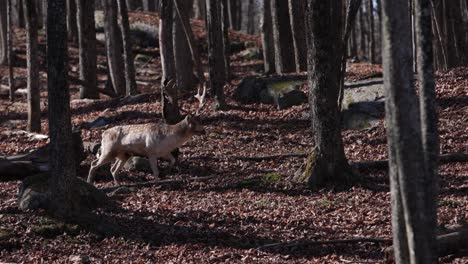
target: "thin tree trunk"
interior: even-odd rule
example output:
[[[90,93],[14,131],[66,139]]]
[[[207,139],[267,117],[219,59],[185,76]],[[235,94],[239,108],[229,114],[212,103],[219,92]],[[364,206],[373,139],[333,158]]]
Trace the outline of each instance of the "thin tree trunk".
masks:
[[[198,52],[198,48],[195,41],[195,37],[192,30],[188,17],[184,17],[181,12],[180,7],[180,0],[174,0],[174,5],[176,9],[177,13],[178,16],[182,23],[183,28],[188,42],[194,65],[197,75],[198,80],[200,83],[204,83],[205,79],[200,56]]]
[[[369,30],[369,46],[368,44],[369,50],[369,59],[372,64],[376,63],[375,54],[375,40],[374,33],[375,35],[374,28],[374,12],[373,1],[375,0],[368,0],[369,5],[368,6]]]
[[[435,263],[435,257],[436,251],[433,250],[435,226],[431,226],[432,222],[431,210],[428,210],[428,202],[425,187],[431,184],[427,182],[424,158],[424,151],[422,145],[420,119],[416,94],[413,84],[411,33],[411,22],[409,16],[409,2],[404,0],[394,0],[390,1],[383,1],[383,18],[384,48],[383,52],[384,80],[386,91],[387,135],[389,147],[389,157],[391,176],[392,211],[397,214],[393,216],[394,241],[399,253],[395,254],[397,263]],[[402,235],[402,230],[406,228],[406,237],[407,243],[398,239],[405,239]],[[405,228],[401,227],[402,219],[404,219]]]
[[[289,0],[289,8],[290,20],[292,32],[294,51],[296,66],[296,72],[307,71],[307,57],[303,55],[307,53],[306,41],[305,14],[306,7],[305,0]]]
[[[37,15],[34,0],[24,0],[24,11],[26,15],[27,43],[27,70],[28,110],[28,117],[27,130],[33,132],[39,133],[41,130],[41,124],[40,119],[41,115],[40,104],[40,88],[38,56],[37,52],[38,50],[38,42]]]
[[[12,8],[12,0],[7,0],[7,47],[6,51],[7,53],[8,77],[9,92],[9,97],[11,102],[14,102],[14,98],[15,88],[13,72],[13,62],[12,41]]]
[[[253,35],[255,32],[255,21],[254,23],[255,16],[255,12],[254,14],[255,9],[254,4],[254,0],[249,0],[248,3],[247,22],[247,33]]]
[[[143,10],[148,12],[152,12],[156,11],[156,9],[155,0],[142,0]]]
[[[262,0],[262,11],[261,24],[262,32],[261,34],[263,51],[264,65],[264,70],[266,74],[270,74],[275,72],[275,53],[274,46],[272,22],[271,13],[271,5],[270,0]]]
[[[365,29],[364,16],[364,12],[362,6],[361,7],[359,11],[359,30],[360,36],[359,40],[360,42],[359,49],[360,57],[360,61],[364,61],[367,60],[366,49],[366,45],[365,36],[366,34]]]
[[[276,73],[280,74],[283,73],[294,72],[296,69],[295,65],[294,53],[294,49],[291,48],[291,44],[293,41],[291,30],[291,26],[289,14],[288,9],[288,2],[284,0],[271,0],[271,13],[272,17],[273,33],[275,52],[275,61]]]
[[[221,3],[221,8],[220,13],[223,32],[224,56],[224,60],[226,72],[225,74],[227,83],[231,79],[230,58],[231,48],[229,36],[228,12],[228,0],[222,0]]]
[[[62,0],[48,0],[47,34],[47,49],[48,95],[49,129],[50,143],[50,158],[49,162],[51,175],[49,183],[51,193],[49,212],[61,218],[69,219],[73,216],[77,209],[76,205],[77,201],[73,199],[73,189],[76,185],[76,164],[74,156],[72,134],[69,89],[67,80],[68,72],[67,38],[66,12],[66,3]]]
[[[219,43],[223,43],[223,32],[220,14],[221,9],[220,3],[216,0],[206,0],[207,19],[206,21],[208,36],[208,49],[209,69],[211,93],[214,97],[216,109],[225,109],[226,105],[224,91],[224,86],[226,83],[226,73],[224,55],[225,57],[224,45],[219,45]]]
[[[78,40],[77,18],[77,11],[76,4],[75,0],[66,0],[67,4],[67,27],[68,37],[72,42],[76,43]]]
[[[94,0],[77,0],[78,37],[79,47],[80,79],[84,81],[86,85],[82,85],[80,88],[80,98],[99,99],[99,93],[97,89],[97,58],[96,41],[95,20],[94,15],[95,9],[94,4]]]
[[[125,1],[117,1],[121,20],[120,23],[120,30],[122,34],[123,54],[125,70],[126,91],[126,95],[128,96],[137,94],[137,86],[135,76],[136,72],[135,71],[134,61],[133,57],[132,44],[130,33],[130,28],[128,14],[127,6]]]
[[[121,35],[119,28],[117,19],[118,15],[118,10],[116,1],[112,0],[103,0],[104,8],[104,12],[105,26],[104,26],[106,38],[106,45],[108,61],[108,65],[110,77],[114,90],[117,95],[121,96],[125,95],[126,88],[125,85],[125,76],[124,69],[125,69],[123,57],[122,55],[123,51],[123,45]]]
[[[419,92],[421,132],[423,147],[425,167],[425,188],[424,192],[426,201],[427,219],[428,230],[426,236],[429,240],[429,251],[433,254],[437,253],[436,236],[435,232],[437,225],[437,201],[439,184],[438,177],[439,143],[437,105],[434,75],[433,61],[431,13],[430,0],[414,0],[413,4],[415,12],[415,16],[417,57],[417,72],[419,84]],[[434,257],[432,261],[437,261]]]
[[[193,70],[194,63],[193,62],[190,50],[189,42],[186,36],[182,20],[187,20],[189,23],[189,16],[190,10],[193,5],[193,1],[189,0],[185,0],[180,2],[181,16],[177,16],[174,20],[173,31],[173,35],[174,55],[175,67],[177,70],[176,84],[179,89],[183,89],[190,90],[194,87],[196,83],[194,79]]]
[[[0,1],[0,64],[5,64],[7,61],[7,1]]]
[[[173,0],[161,0],[161,8],[159,34],[159,42],[161,58],[162,71],[163,71],[161,87],[161,101],[163,110],[162,113],[164,120],[169,124],[177,123],[181,119],[177,102],[177,85],[169,85],[176,81],[176,75],[173,48],[173,27],[174,17]]]

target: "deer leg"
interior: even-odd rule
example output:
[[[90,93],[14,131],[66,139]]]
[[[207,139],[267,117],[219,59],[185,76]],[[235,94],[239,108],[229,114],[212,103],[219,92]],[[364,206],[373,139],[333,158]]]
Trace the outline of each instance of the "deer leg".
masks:
[[[149,159],[150,165],[152,169],[153,173],[153,175],[156,181],[160,180],[159,179],[158,161],[158,157],[156,156],[149,156]]]
[[[101,156],[99,159],[95,160],[91,163],[91,167],[88,176],[87,181],[88,183],[92,183],[94,179],[94,174],[97,169],[102,166],[106,164],[111,162],[113,158],[107,155],[101,155]]]
[[[164,159],[169,161],[170,162],[169,167],[169,172],[171,172],[173,168],[175,163],[176,163],[176,160],[174,156],[170,153],[163,157]]]
[[[119,172],[123,167],[126,163],[129,158],[129,156],[125,155],[124,156],[118,157],[117,161],[114,165],[111,172],[113,176],[115,184],[118,185],[120,185],[120,181]]]

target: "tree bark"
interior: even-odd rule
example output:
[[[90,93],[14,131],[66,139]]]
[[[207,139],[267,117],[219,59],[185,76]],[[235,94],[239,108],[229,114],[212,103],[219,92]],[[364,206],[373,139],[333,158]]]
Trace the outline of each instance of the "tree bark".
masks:
[[[190,10],[193,5],[193,0],[185,0],[180,2],[180,17],[179,15],[174,19],[173,32],[174,58],[175,63],[175,67],[177,71],[176,83],[178,88],[181,89],[191,90],[196,84],[193,73],[193,62],[190,50],[189,42],[184,31],[183,20],[186,20],[189,24],[189,18]]]
[[[208,36],[208,49],[209,69],[211,93],[215,101],[215,109],[225,109],[226,105],[224,91],[224,86],[226,83],[226,72],[224,56],[225,54],[223,42],[223,32],[220,14],[221,14],[220,3],[216,0],[206,0],[207,17],[206,21]]]
[[[392,210],[392,222],[393,226],[396,263],[436,263],[434,247],[435,233],[436,226],[433,226],[434,211],[429,208],[429,201],[436,198],[428,199],[428,189],[433,183],[428,181],[423,145],[416,93],[413,84],[411,22],[409,18],[409,2],[404,0],[394,0],[390,1],[383,1],[382,9],[383,13],[383,48],[384,83],[386,91],[387,135],[389,147],[389,159],[391,182]]]
[[[176,10],[178,17],[182,23],[182,26],[186,36],[194,65],[197,75],[198,80],[200,83],[204,83],[205,79],[200,56],[198,52],[198,48],[195,41],[195,37],[192,30],[189,19],[184,17],[181,12],[180,8],[180,4],[179,0],[174,0],[174,6]]]
[[[247,22],[247,33],[252,35],[255,34],[255,20],[254,22],[255,17],[255,13],[254,0],[249,0],[248,3]]]
[[[104,11],[105,27],[104,25],[106,40],[106,45],[108,61],[108,65],[110,77],[114,90],[117,95],[121,96],[125,95],[126,88],[125,85],[124,61],[122,56],[123,50],[122,36],[118,25],[118,12],[117,5],[116,1],[112,0],[103,0],[104,7]]]
[[[41,132],[41,124],[40,119],[41,115],[40,104],[40,90],[38,56],[38,42],[37,15],[34,0],[24,0],[24,11],[26,15],[27,43],[27,79],[28,101],[28,115],[27,130],[33,132]]]
[[[177,102],[177,86],[169,83],[175,84],[176,77],[173,43],[173,27],[174,17],[173,0],[162,0],[160,9],[161,11],[160,18],[159,37],[159,41],[162,69],[163,71],[161,87],[161,101],[163,110],[162,113],[164,120],[169,124],[175,124],[181,119]]]
[[[272,22],[271,13],[271,5],[270,0],[263,0],[262,3],[261,24],[262,32],[261,34],[263,51],[264,65],[264,70],[266,74],[270,74],[275,72],[275,53],[274,46]]]
[[[148,12],[152,12],[156,11],[156,9],[155,0],[142,0],[143,10]]]
[[[125,1],[117,1],[121,20],[120,23],[120,30],[122,34],[123,54],[125,70],[126,91],[126,95],[129,96],[137,94],[136,74],[135,69],[133,56],[131,36],[130,35],[130,28],[128,14],[127,6]]]
[[[228,14],[228,0],[222,0],[221,3],[220,13],[223,33],[224,55],[224,62],[226,71],[225,76],[226,74],[226,81],[229,82],[231,78],[230,58],[231,50],[230,40],[229,35]]]
[[[344,153],[344,149],[341,134],[340,116],[338,102],[340,83],[339,79],[341,67],[342,56],[344,52],[342,40],[343,36],[343,22],[342,17],[343,1],[320,1],[308,0],[308,15],[307,19],[308,33],[307,39],[308,43],[308,58],[309,102],[311,109],[312,130],[314,135],[315,148],[310,155],[306,164],[306,168],[301,180],[306,180],[312,189],[324,187],[327,183],[349,183],[352,178],[352,173]]]
[[[74,159],[70,107],[69,88],[67,83],[68,69],[67,40],[67,29],[65,13],[66,13],[66,3],[62,0],[48,0],[48,6],[47,29],[47,50],[48,94],[49,132],[51,149],[50,150],[50,162],[51,176],[49,184],[51,193],[49,212],[54,215],[61,218],[70,219],[76,210],[76,202],[73,198],[72,191],[75,185],[76,177],[75,157]]]
[[[307,71],[307,57],[303,55],[307,53],[306,40],[306,32],[305,13],[306,7],[305,0],[289,0],[289,10],[292,33],[294,52],[296,69],[296,73],[297,72]]]
[[[291,49],[291,45],[290,45],[293,41],[291,30],[291,26],[289,14],[288,9],[288,2],[284,0],[271,0],[271,10],[275,55],[275,63],[276,73],[280,74],[283,73],[294,72],[296,69],[295,65],[294,53],[294,49]]]
[[[75,0],[66,0],[67,4],[67,26],[68,38],[74,43],[78,42],[78,38],[77,17],[77,9]]]
[[[12,4],[11,0],[7,0],[7,44],[6,53],[8,69],[8,75],[9,95],[10,101],[13,102],[14,100],[15,86],[14,82],[13,69],[13,62],[12,41],[12,26],[11,22],[12,18],[11,12],[12,14]]]
[[[366,47],[366,39],[365,35],[366,35],[365,25],[364,18],[364,12],[362,6],[361,7],[359,11],[359,34],[360,32],[359,39],[359,50],[360,56],[359,60],[362,61],[363,61],[367,60]]]
[[[368,10],[369,38],[369,45],[368,43],[369,50],[369,59],[372,64],[376,63],[375,54],[375,41],[374,22],[374,8],[373,1],[375,0],[368,0]]]
[[[7,1],[0,1],[0,64],[5,64],[7,61]]]
[[[95,21],[94,14],[95,10],[94,5],[94,0],[77,0],[78,37],[79,47],[80,79],[84,81],[87,85],[81,85],[80,90],[80,98],[99,99],[99,94],[97,88],[97,59],[96,40]]]

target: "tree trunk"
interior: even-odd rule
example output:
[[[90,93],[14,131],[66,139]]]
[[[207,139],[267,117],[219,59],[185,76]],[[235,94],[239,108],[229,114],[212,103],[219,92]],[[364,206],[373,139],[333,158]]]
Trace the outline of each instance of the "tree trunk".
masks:
[[[185,20],[181,13],[179,0],[174,0],[174,6],[175,6],[178,17],[182,23],[182,26],[186,36],[194,65],[195,69],[196,69],[198,81],[201,83],[205,83],[205,79],[200,56],[198,52],[198,47],[195,41],[195,37],[192,30],[189,19],[187,17]]]
[[[12,24],[14,24],[20,28],[24,28],[25,27],[25,23],[23,5],[23,0],[13,0],[12,3],[13,10],[12,15],[13,18],[11,19],[15,22]]]
[[[213,95],[215,102],[215,109],[225,109],[226,105],[224,91],[224,86],[226,83],[226,73],[224,55],[225,55],[224,46],[219,44],[223,42],[223,32],[220,14],[221,14],[220,3],[216,0],[206,0],[207,17],[206,21],[208,36],[208,49],[209,69],[211,93]]]
[[[291,26],[289,14],[288,9],[288,2],[284,0],[271,0],[271,12],[273,29],[273,33],[275,52],[275,61],[276,73],[280,74],[283,73],[293,72],[296,70],[294,56],[294,49],[291,48],[291,44],[293,41],[291,30]]]
[[[274,46],[272,22],[271,13],[271,5],[270,0],[263,0],[262,3],[261,24],[262,32],[261,34],[263,51],[264,65],[264,70],[266,74],[270,74],[275,72],[275,53]]]
[[[14,100],[15,86],[14,82],[13,69],[13,62],[12,41],[12,26],[11,22],[12,18],[11,12],[12,14],[12,4],[11,0],[7,0],[7,33],[7,44],[6,53],[8,69],[8,78],[9,92],[10,101],[13,102]]]
[[[249,0],[248,3],[247,22],[247,33],[252,35],[255,34],[255,20],[254,22],[255,16],[255,11],[254,0]]]
[[[190,50],[189,42],[186,36],[182,20],[186,20],[189,24],[189,16],[190,10],[193,5],[193,0],[185,0],[180,2],[180,16],[178,16],[174,19],[173,32],[173,42],[175,67],[177,71],[176,83],[178,88],[181,89],[191,90],[196,84],[194,79],[193,70],[193,62]]]
[[[365,27],[364,16],[364,12],[362,6],[361,7],[359,11],[359,31],[360,35],[359,42],[360,40],[359,50],[360,56],[359,60],[362,61],[363,61],[367,60],[366,49],[366,36],[365,38],[366,32]]]
[[[420,157],[426,157],[422,145],[420,119],[418,115],[418,104],[415,90],[413,85],[411,23],[409,16],[409,2],[404,0],[394,0],[390,1],[383,1],[382,9],[383,13],[383,51],[384,83],[386,91],[387,136],[389,147],[389,159],[391,182],[392,208],[392,217],[396,263],[436,263],[434,246],[435,240],[434,211],[429,208],[429,201],[435,197],[428,199],[428,195],[434,195],[431,191],[433,182],[428,182],[425,160]],[[418,42],[422,39],[418,36]]]
[[[124,62],[122,54],[123,50],[122,36],[118,25],[118,10],[116,1],[112,0],[103,0],[104,8],[104,12],[105,26],[104,26],[106,38],[106,45],[108,61],[108,65],[110,77],[114,90],[117,95],[121,96],[125,95],[126,88],[125,85]]]
[[[152,12],[156,11],[155,0],[142,0],[143,10],[148,12]]]
[[[306,40],[306,30],[305,15],[306,5],[305,0],[289,0],[289,10],[293,41],[294,51],[296,66],[296,72],[301,72],[307,70],[307,57],[303,55],[307,53]]]
[[[373,1],[375,0],[368,0],[368,11],[369,39],[369,45],[368,43],[369,51],[369,59],[372,64],[376,63],[375,54],[375,40],[374,33],[375,35],[374,28],[374,12]]]
[[[94,0],[77,0],[77,11],[78,27],[79,53],[80,75],[80,79],[84,81],[86,85],[82,85],[80,88],[80,98],[99,99],[99,94],[97,88],[97,59],[96,40],[95,21],[94,14],[95,10],[94,5]]]
[[[221,11],[220,9],[221,15],[221,20],[223,33],[224,55],[224,62],[226,71],[225,75],[226,77],[226,81],[229,82],[231,78],[230,60],[231,48],[229,36],[228,13],[228,0],[222,0],[221,3]]]
[[[7,1],[0,1],[0,64],[5,64],[7,61]]]
[[[24,0],[24,11],[26,15],[27,43],[27,70],[28,110],[28,117],[27,130],[33,132],[40,132],[41,128],[40,117],[41,117],[40,102],[40,90],[38,56],[38,42],[37,15],[34,0]]]
[[[130,35],[130,28],[128,14],[127,6],[125,1],[117,1],[121,20],[120,23],[120,30],[122,34],[123,54],[125,70],[126,91],[126,95],[129,96],[137,94],[137,86],[135,76],[135,69],[133,56],[131,36]]]
[[[72,191],[75,185],[76,177],[76,173],[75,160],[73,152],[73,145],[71,121],[69,89],[67,81],[68,71],[67,40],[67,29],[65,13],[66,13],[66,3],[62,0],[48,0],[47,37],[48,100],[49,126],[50,146],[50,162],[51,176],[49,184],[51,193],[49,212],[58,217],[68,219],[72,217],[77,208],[75,206],[77,201],[74,201]]]
[[[78,40],[77,18],[77,9],[75,0],[66,0],[67,4],[67,26],[68,38],[75,44]]]
[[[352,173],[345,156],[341,133],[340,116],[338,102],[340,83],[339,79],[342,59],[344,52],[342,40],[343,36],[343,22],[342,17],[343,1],[320,1],[308,0],[308,16],[307,20],[308,32],[308,54],[309,100],[311,111],[312,130],[314,134],[315,149],[310,155],[306,164],[306,168],[301,180],[307,181],[312,189],[323,187],[328,183],[349,183],[352,178]]]
[[[161,87],[161,100],[163,111],[162,116],[168,124],[174,124],[181,120],[177,102],[177,86],[173,85],[176,79],[173,43],[173,27],[174,17],[173,0],[162,0],[160,9],[161,11],[160,17],[159,38],[159,42],[161,59],[162,71],[163,71]]]

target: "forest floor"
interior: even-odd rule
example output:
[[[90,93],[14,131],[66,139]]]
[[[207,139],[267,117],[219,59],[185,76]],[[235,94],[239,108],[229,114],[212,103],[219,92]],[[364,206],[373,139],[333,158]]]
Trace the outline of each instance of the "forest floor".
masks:
[[[243,76],[256,73],[262,68],[262,60],[247,60],[238,53],[231,56],[234,79],[226,91],[230,110],[214,112],[204,109],[203,121],[207,131],[207,136],[198,136],[182,147],[177,166],[171,173],[163,173],[167,179],[184,179],[196,177],[213,176],[210,180],[180,182],[176,184],[152,185],[132,189],[130,193],[112,196],[117,206],[98,210],[97,214],[116,223],[123,231],[121,236],[105,236],[82,229],[61,228],[56,232],[44,232],[44,226],[50,226],[53,221],[40,212],[22,212],[17,208],[16,197],[21,181],[0,182],[0,238],[0,261],[30,263],[69,262],[71,256],[80,256],[94,263],[341,263],[379,263],[383,261],[385,248],[392,244],[388,242],[341,243],[317,245],[311,242],[358,238],[375,238],[391,240],[391,215],[388,173],[384,170],[360,169],[362,179],[352,187],[337,186],[314,192],[301,185],[291,183],[290,179],[304,162],[304,158],[281,156],[268,159],[243,159],[238,157],[257,157],[275,154],[307,153],[313,146],[309,120],[302,116],[310,110],[306,104],[279,111],[275,106],[260,104],[242,105],[233,100],[234,87]],[[97,102],[76,101],[71,104],[73,125],[77,126],[100,116],[114,116],[114,122],[107,126],[82,130],[83,140],[98,142],[104,129],[117,125],[156,122],[160,121],[160,56],[154,56],[146,64],[137,63],[137,76],[140,91],[149,93],[142,100],[122,105],[114,100],[101,100]],[[468,68],[460,68],[436,73],[441,153],[468,152]],[[468,221],[468,163],[452,163],[440,166],[439,225],[449,226]],[[0,157],[24,153],[46,144],[45,140],[32,139],[17,131],[26,129],[26,98],[23,94],[13,105],[4,97],[0,98]],[[343,130],[346,156],[352,161],[370,161],[387,159],[387,151],[384,121],[382,119],[375,127],[362,130]],[[381,66],[362,63],[354,63],[349,66],[348,81],[364,79],[381,73]],[[16,31],[15,50],[21,63],[15,69],[16,79],[26,79],[24,31]],[[41,83],[42,133],[47,134],[47,100],[45,72],[42,68]],[[121,173],[124,185],[152,181],[151,174],[125,171]],[[70,44],[70,75],[78,76],[76,44]],[[181,102],[186,109],[194,109],[196,105],[192,91],[182,91]],[[467,263],[468,256],[451,255],[440,260],[445,263]],[[104,47],[100,46],[100,85],[105,83]],[[79,169],[79,177],[85,178],[93,157],[90,153]],[[97,177],[97,187],[114,186],[111,177]],[[259,40],[251,36],[235,33],[238,41],[250,41],[255,44]],[[133,14],[132,19],[145,19],[153,23],[156,19],[152,15]],[[204,39],[201,22],[197,21],[194,25],[198,38]],[[78,99],[78,86],[71,85],[71,99]],[[146,48],[146,54],[158,54],[158,48]],[[41,37],[41,59],[45,53],[44,39]],[[1,67],[3,77],[7,68]]]

